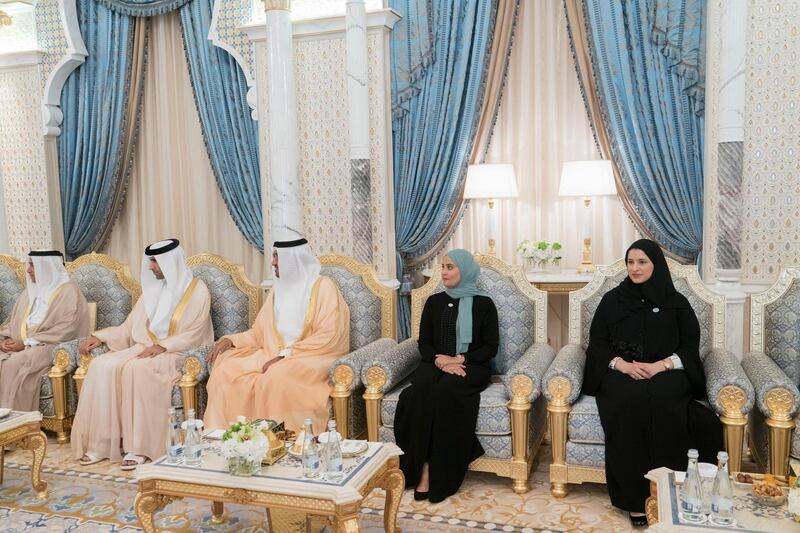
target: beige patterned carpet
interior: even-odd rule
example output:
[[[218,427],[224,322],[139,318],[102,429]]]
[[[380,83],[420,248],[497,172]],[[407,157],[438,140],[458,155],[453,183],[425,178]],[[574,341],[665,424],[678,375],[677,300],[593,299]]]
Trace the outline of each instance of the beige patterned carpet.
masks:
[[[611,507],[603,485],[573,486],[565,499],[555,499],[550,495],[548,477],[549,447],[540,451],[539,461],[531,480],[531,489],[527,494],[517,495],[511,489],[508,481],[490,474],[470,473],[458,494],[441,503],[414,502],[411,491],[405,491],[398,523],[405,532],[467,532],[492,530],[529,533],[551,531],[611,532],[632,531],[627,515]],[[139,526],[131,509],[135,493],[134,472],[122,472],[118,466],[107,461],[84,468],[71,458],[69,445],[57,445],[52,439],[48,445],[44,477],[52,487],[48,501],[37,500],[31,493],[27,465],[30,459],[27,451],[6,452],[6,479],[0,492],[0,531],[137,531]],[[231,520],[224,527],[215,527],[209,523],[210,513],[206,502],[185,501],[171,505],[160,513],[160,527],[173,531],[264,531],[265,512],[260,509],[231,506],[226,511]],[[376,491],[364,501],[360,522],[365,531],[381,531],[383,492]],[[96,520],[109,522],[100,527]],[[19,522],[29,525],[21,529]]]

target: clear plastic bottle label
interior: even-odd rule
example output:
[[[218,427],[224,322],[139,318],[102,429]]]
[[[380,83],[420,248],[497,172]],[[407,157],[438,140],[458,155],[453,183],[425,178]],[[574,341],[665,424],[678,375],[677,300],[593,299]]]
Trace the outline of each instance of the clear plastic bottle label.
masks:
[[[170,447],[168,453],[173,456],[177,456],[182,454],[183,450],[183,446],[180,444],[175,444]]]
[[[341,458],[334,458],[329,460],[329,471],[335,472],[339,472],[339,473],[343,471],[343,464]]]
[[[727,513],[732,512],[733,508],[733,501],[730,499],[717,496],[713,496],[711,506],[712,512],[717,513]]]
[[[187,456],[191,459],[197,459],[201,457],[201,451],[202,451],[200,446],[191,446],[187,451]]]
[[[688,513],[697,513],[701,512],[702,504],[701,500],[697,498],[689,496],[684,496],[681,501],[681,511]]]

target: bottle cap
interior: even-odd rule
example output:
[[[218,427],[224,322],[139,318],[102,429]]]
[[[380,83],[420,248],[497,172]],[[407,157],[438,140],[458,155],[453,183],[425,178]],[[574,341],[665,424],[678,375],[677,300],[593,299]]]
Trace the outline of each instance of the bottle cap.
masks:
[[[335,430],[336,426],[336,421],[332,419],[328,421],[328,428],[331,430]]]
[[[312,424],[312,422],[311,418],[305,418],[304,420],[304,424],[307,428],[308,427]]]
[[[699,454],[697,450],[695,449],[689,449],[688,452],[688,457],[693,459],[697,459],[699,456]]]
[[[718,462],[723,460],[726,461],[729,459],[728,453],[725,451],[719,451],[717,455]]]

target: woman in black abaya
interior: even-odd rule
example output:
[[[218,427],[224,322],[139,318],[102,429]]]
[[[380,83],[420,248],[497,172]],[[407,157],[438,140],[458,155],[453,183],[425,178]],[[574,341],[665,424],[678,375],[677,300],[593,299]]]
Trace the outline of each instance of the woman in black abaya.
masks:
[[[456,492],[461,485],[470,462],[484,454],[475,434],[481,392],[490,384],[491,362],[498,348],[498,319],[496,309],[491,299],[480,292],[475,285],[481,269],[467,250],[452,250],[446,255],[442,263],[442,280],[446,290],[428,297],[422,313],[418,343],[422,359],[412,378],[412,384],[401,392],[396,412],[394,429],[396,442],[404,453],[400,458],[400,466],[404,474],[407,487],[415,487],[415,499],[439,502]]]
[[[675,289],[662,251],[654,241],[643,239],[633,243],[626,253],[627,278],[619,285],[604,295],[595,313],[591,326],[583,388],[583,393],[595,396],[605,437],[605,463],[608,491],[613,505],[629,512],[633,525],[645,525],[644,504],[649,492],[649,482],[643,476],[651,469],[663,466],[676,470],[685,470],[688,448],[700,448],[704,456],[722,449],[721,426],[715,414],[692,400],[705,398],[705,377],[699,354],[700,329],[697,318],[687,299]],[[690,427],[700,426],[703,434],[692,434]]]

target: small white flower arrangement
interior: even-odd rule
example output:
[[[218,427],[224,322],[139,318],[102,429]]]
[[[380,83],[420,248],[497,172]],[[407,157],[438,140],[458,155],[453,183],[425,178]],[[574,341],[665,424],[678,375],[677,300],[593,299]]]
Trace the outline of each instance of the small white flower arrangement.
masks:
[[[559,268],[562,257],[562,245],[558,242],[551,242],[543,241],[535,242],[525,239],[518,244],[517,250],[525,261],[525,265],[526,271],[544,271],[550,264],[555,268]]]
[[[222,435],[221,453],[228,461],[229,472],[234,475],[249,476],[257,472],[269,447],[268,440],[260,428],[247,421],[246,417],[239,416],[236,423],[232,424]]]

